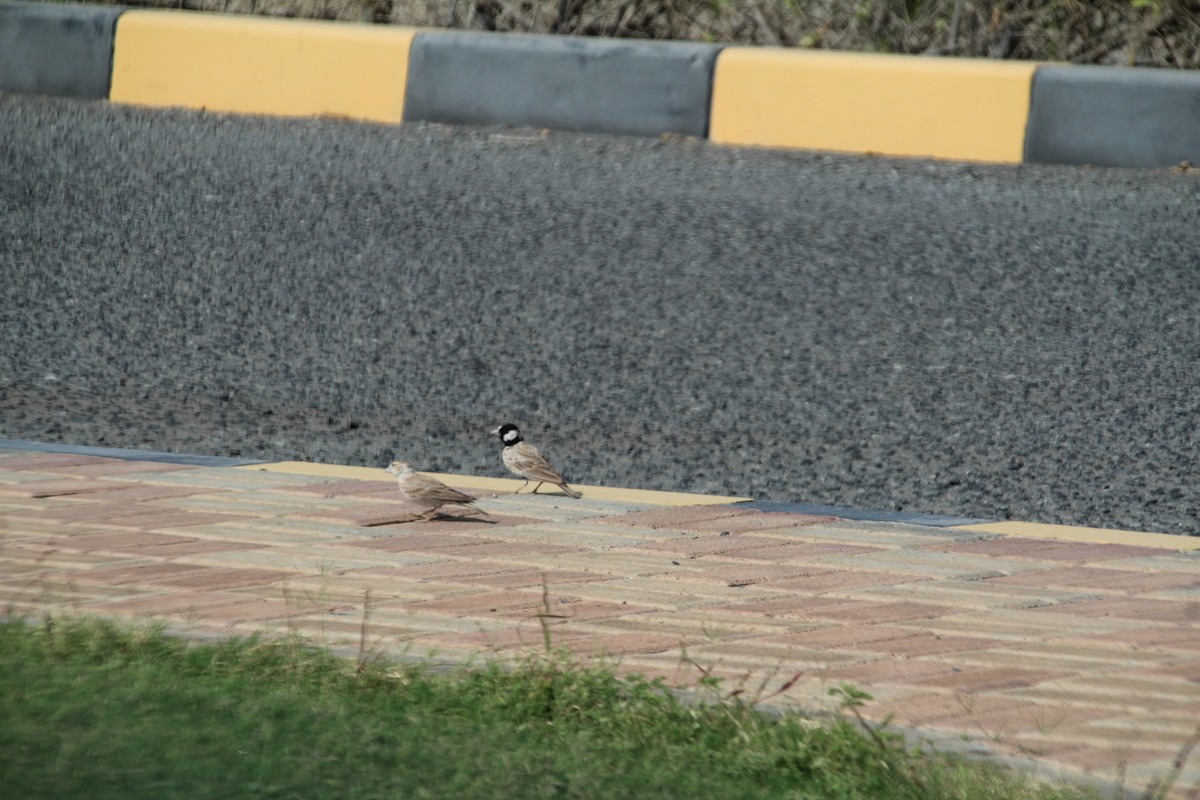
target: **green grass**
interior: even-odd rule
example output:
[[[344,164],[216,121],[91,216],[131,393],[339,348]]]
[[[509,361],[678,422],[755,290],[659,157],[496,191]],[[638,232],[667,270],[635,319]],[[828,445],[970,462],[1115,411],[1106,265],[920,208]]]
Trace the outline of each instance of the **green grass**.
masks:
[[[797,716],[770,718],[738,704],[687,705],[648,680],[622,680],[605,668],[585,668],[552,658],[533,659],[515,670],[488,667],[439,675],[413,666],[343,660],[299,644],[244,641],[210,646],[95,621],[29,624],[0,621],[0,796],[16,798],[189,798],[644,798],[985,798],[1025,800],[1077,797],[1076,792],[1008,781],[991,769],[907,753],[896,740],[866,738],[846,719],[815,724]]]

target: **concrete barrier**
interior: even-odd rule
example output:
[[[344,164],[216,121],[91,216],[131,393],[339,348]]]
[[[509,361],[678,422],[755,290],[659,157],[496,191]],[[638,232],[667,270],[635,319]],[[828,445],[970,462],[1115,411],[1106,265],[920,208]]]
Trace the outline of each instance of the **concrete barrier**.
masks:
[[[665,133],[706,137],[712,65],[720,48],[711,45],[505,34],[439,32],[418,34],[411,52],[404,120],[453,124],[533,126],[575,131],[656,136]]]
[[[1039,69],[1035,76],[1025,158],[1028,162],[1039,163],[1136,167],[1166,167],[1186,160],[1200,165],[1200,73],[1137,68],[1072,66],[1049,66]]]
[[[723,50],[716,63],[710,136],[714,141],[729,144],[800,148],[1016,163],[1021,161],[1035,63],[810,51],[789,49],[736,47]]]
[[[124,13],[117,24],[111,100],[120,103],[198,108],[220,111],[293,116],[329,115],[384,122],[401,121],[409,50],[415,30],[405,28],[168,11],[133,11]]]
[[[88,99],[103,99],[108,96],[112,63],[114,28],[122,9],[115,7],[92,7],[80,5],[56,5],[40,3],[1,3],[0,8],[0,91],[41,94]]]
[[[219,14],[0,1],[0,90],[230,112],[298,116],[337,116],[383,122],[425,121],[459,125],[508,125],[630,135],[683,134],[729,144],[1015,163],[1019,162],[1160,168],[1188,161],[1200,165],[1200,73],[1139,68],[1067,66],[989,60],[883,55],[777,48],[429,30]]]

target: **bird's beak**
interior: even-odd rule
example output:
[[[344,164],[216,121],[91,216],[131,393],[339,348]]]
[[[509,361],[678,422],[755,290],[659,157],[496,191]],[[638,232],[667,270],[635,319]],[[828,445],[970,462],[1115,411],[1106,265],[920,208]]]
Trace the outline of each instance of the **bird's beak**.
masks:
[[[490,435],[499,435],[500,433],[500,427],[498,427],[490,431]]]

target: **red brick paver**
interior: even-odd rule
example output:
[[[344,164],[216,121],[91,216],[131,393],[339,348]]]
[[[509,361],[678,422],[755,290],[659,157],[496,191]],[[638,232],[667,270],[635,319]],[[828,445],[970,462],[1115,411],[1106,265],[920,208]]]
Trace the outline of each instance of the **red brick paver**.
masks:
[[[390,481],[352,481],[258,471],[125,461],[101,457],[0,451],[0,606],[14,613],[90,614],[163,620],[182,632],[281,635],[292,631],[328,644],[356,643],[365,619],[370,646],[386,653],[440,653],[443,659],[505,658],[542,650],[547,630],[552,644],[584,658],[607,657],[620,669],[690,683],[707,673],[747,685],[776,685],[800,675],[773,703],[828,710],[828,689],[847,681],[875,695],[862,712],[954,741],[963,734],[1004,755],[1027,757],[1115,781],[1142,786],[1167,771],[1200,711],[1200,558],[1157,548],[946,532],[892,523],[853,522],[719,505],[672,506],[476,493],[492,518],[461,517],[424,522],[399,522],[419,510],[401,501]]]

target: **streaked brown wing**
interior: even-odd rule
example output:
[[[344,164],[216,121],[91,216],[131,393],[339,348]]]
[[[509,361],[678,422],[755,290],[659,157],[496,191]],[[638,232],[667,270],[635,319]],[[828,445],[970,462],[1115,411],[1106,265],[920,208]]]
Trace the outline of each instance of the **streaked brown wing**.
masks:
[[[410,490],[415,490],[427,499],[445,502],[452,502],[469,503],[474,502],[477,498],[450,487],[435,479],[415,473],[409,480]]]
[[[564,479],[546,459],[540,453],[537,448],[524,441],[507,449],[509,464],[513,469],[531,480],[541,481],[558,484],[563,483]]]

